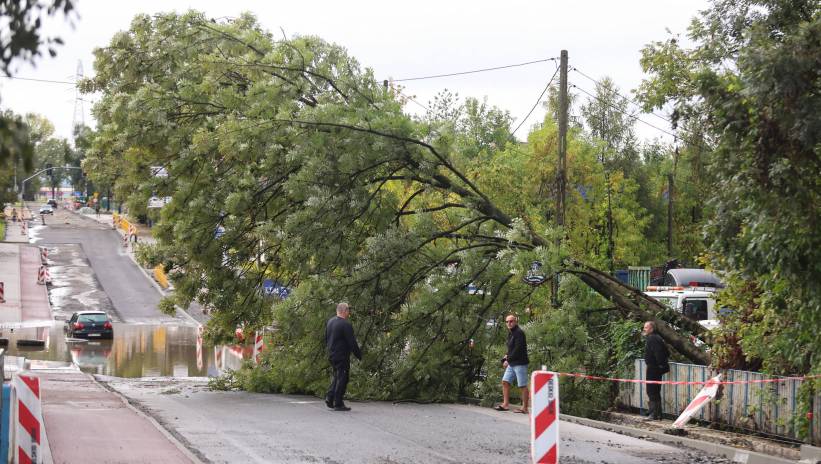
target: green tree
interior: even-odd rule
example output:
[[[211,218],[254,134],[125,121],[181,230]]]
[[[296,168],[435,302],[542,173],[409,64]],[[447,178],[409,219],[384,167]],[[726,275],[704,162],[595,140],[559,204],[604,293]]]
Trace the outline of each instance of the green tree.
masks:
[[[505,335],[495,320],[529,300],[545,301],[543,287],[530,287],[521,281],[534,260],[544,262],[545,272],[576,276],[618,305],[625,318],[662,317],[701,335],[701,327],[664,310],[660,305],[555,247],[556,231],[547,226],[549,218],[507,213],[499,204],[510,204],[516,190],[484,189],[493,179],[464,171],[456,164],[467,159],[459,140],[477,156],[508,135],[491,129],[500,125],[467,120],[475,132],[436,130],[405,115],[399,93],[380,84],[341,48],[311,36],[275,41],[248,14],[227,22],[212,22],[196,12],[136,17],[129,31],[118,33],[107,47],[95,51],[95,77],[83,83],[84,90],[103,93],[93,111],[100,125],[90,151],[96,162],[115,163],[135,208],[153,194],[172,197],[154,231],[160,243],[143,254],[168,269],[177,289],[172,301],[185,305],[194,300],[216,309],[209,328],[214,337],[230,335],[238,323],[255,328],[275,321],[277,326],[268,361],[274,368],[249,374],[268,377],[252,384],[287,391],[319,391],[326,380],[315,364],[323,358],[320,333],[334,302],[348,299],[366,352],[363,376],[354,376],[354,390],[370,396],[451,398],[487,359],[494,359]],[[685,355],[705,363],[708,356],[664,323],[660,331]],[[295,287],[286,301],[273,302],[260,295],[262,280],[271,278]],[[532,161],[508,142],[504,153],[494,153],[489,159],[518,158],[517,170]],[[464,114],[489,114],[495,111],[478,105]],[[153,176],[150,166],[164,166],[168,177]],[[465,375],[440,375],[443,369],[465,369]],[[523,186],[531,173],[510,173]],[[542,305],[537,312],[545,319],[554,311]]]
[[[0,0],[0,19],[8,30],[0,34],[0,69],[6,76],[12,76],[14,62],[21,60],[33,63],[41,54],[44,46],[52,57],[56,54],[55,47],[63,42],[57,37],[42,37],[40,27],[44,11],[48,15],[61,14],[68,17],[73,10],[72,0],[54,0],[50,2],[11,0]],[[0,166],[9,165],[31,168],[33,153],[24,124],[20,118],[6,112],[0,119]]]
[[[765,368],[778,374],[821,370],[821,342],[816,333],[821,323],[821,237],[817,231],[821,205],[819,141],[821,125],[818,65],[821,55],[819,3],[813,0],[801,1],[761,0],[717,1],[692,22],[688,34],[694,45],[687,48],[674,38],[650,44],[642,53],[642,66],[651,76],[641,85],[641,95],[649,108],[672,104],[679,120],[705,131],[689,141],[695,147],[714,145],[707,167],[712,178],[706,232],[714,266],[727,271],[730,287],[723,297],[737,310],[726,326],[726,338],[739,341],[748,359],[761,359]]]

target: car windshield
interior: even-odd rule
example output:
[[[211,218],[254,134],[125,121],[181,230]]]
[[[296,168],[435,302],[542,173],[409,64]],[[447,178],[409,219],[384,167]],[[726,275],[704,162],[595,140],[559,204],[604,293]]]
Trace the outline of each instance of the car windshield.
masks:
[[[84,314],[79,316],[79,322],[106,322],[108,317],[104,314]]]

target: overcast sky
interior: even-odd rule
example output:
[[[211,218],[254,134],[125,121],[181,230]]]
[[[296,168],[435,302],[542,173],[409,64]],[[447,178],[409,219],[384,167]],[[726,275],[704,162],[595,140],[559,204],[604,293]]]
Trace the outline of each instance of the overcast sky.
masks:
[[[235,17],[245,10],[254,13],[264,26],[279,35],[281,29],[287,36],[311,34],[343,46],[365,67],[372,67],[378,79],[399,79],[480,69],[558,57],[562,49],[568,50],[570,65],[595,78],[610,76],[627,96],[643,79],[639,61],[641,47],[655,40],[664,40],[670,33],[684,33],[691,18],[707,6],[706,0],[629,0],[620,2],[603,0],[551,1],[438,1],[418,0],[413,2],[337,1],[179,1],[175,0],[128,2],[77,0],[73,30],[64,20],[47,22],[47,31],[60,35],[65,42],[55,58],[41,57],[35,67],[19,65],[15,76],[48,80],[73,81],[80,62],[86,76],[93,74],[93,48],[107,45],[115,31],[126,30],[135,14],[197,9],[212,17]],[[438,91],[447,88],[464,97],[487,98],[489,103],[509,111],[518,124],[534,104],[556,68],[552,62],[455,77],[404,82],[406,92],[425,105]],[[75,92],[71,84],[56,84],[0,78],[0,106],[21,113],[36,112],[53,121],[58,136],[70,137],[75,110]],[[91,107],[97,96],[81,96],[85,123],[94,127]],[[545,111],[540,105],[516,136],[523,136],[531,125],[542,120]],[[592,92],[594,83],[572,71],[568,81]],[[666,137],[663,133],[638,122],[637,129],[643,138]],[[650,115],[641,118],[669,130],[665,122]],[[424,111],[412,102],[406,109],[411,112]]]

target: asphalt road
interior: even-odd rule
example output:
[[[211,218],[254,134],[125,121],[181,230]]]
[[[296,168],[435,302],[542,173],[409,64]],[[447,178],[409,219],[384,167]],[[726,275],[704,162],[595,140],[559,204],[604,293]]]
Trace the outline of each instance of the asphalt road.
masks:
[[[331,412],[319,398],[302,396],[208,391],[205,380],[159,379],[123,379],[97,376],[111,388],[123,394],[131,403],[152,416],[204,462],[221,463],[370,463],[387,464],[410,463],[529,463],[529,424],[527,416],[472,406],[437,404],[395,404],[387,402],[350,402],[351,412]],[[727,459],[707,456],[700,453],[562,421],[561,463],[584,463],[639,464],[663,462],[668,464],[701,463],[727,463]]]
[[[114,230],[89,218],[58,208],[53,215],[45,216],[46,226],[41,225],[39,217],[32,221],[30,236],[35,244],[56,247],[54,258],[58,264],[69,265],[78,260],[87,259],[95,275],[78,275],[73,277],[88,280],[96,277],[102,290],[107,296],[117,316],[124,322],[139,323],[153,323],[180,322],[179,319],[161,313],[157,308],[161,295],[145,275],[131,259],[123,249],[120,237]],[[76,244],[82,249],[77,250],[72,247],[63,247],[66,254],[58,258],[61,245]],[[104,306],[108,304],[104,298],[99,298],[100,304]],[[65,271],[70,274],[71,270],[66,266]],[[90,307],[87,309],[108,309]]]

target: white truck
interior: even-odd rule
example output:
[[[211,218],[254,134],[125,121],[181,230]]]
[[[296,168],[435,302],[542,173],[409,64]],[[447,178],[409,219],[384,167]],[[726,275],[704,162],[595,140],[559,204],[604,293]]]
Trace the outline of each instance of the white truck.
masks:
[[[657,286],[648,286],[644,293],[672,309],[697,322],[708,330],[715,328],[719,325],[714,288],[708,287]]]

